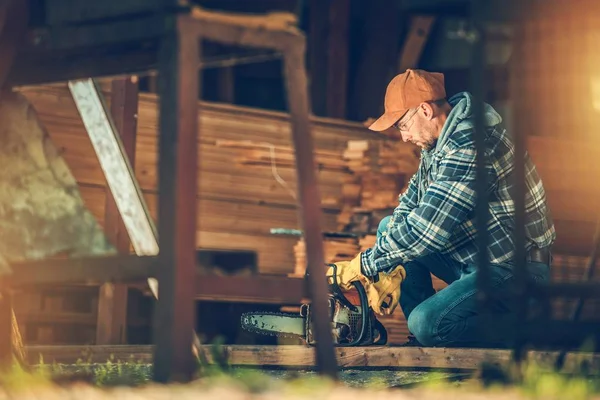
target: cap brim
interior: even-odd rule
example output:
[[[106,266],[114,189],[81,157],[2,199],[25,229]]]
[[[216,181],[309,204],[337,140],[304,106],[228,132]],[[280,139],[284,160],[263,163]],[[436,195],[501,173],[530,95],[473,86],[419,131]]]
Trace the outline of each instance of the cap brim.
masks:
[[[374,122],[370,125],[368,129],[375,131],[383,131],[388,129],[405,114],[408,110],[402,110],[390,112],[384,114]]]

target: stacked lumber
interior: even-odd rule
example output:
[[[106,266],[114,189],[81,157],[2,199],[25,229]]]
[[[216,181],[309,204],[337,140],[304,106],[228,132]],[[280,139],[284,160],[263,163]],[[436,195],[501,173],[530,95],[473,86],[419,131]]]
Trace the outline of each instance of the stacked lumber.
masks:
[[[237,106],[199,102],[198,173],[199,186],[197,244],[198,248],[248,250],[257,252],[258,272],[285,275],[293,271],[294,263],[293,247],[297,238],[272,235],[269,230],[274,227],[298,229],[300,224],[296,198],[292,195],[297,192],[297,178],[295,166],[290,160],[292,145],[291,126],[289,114]],[[100,224],[103,225],[106,181],[82,121],[66,85],[25,87],[18,90],[29,100],[73,174],[86,204]],[[337,228],[336,218],[340,208],[339,202],[343,178],[348,175],[342,157],[348,139],[363,139],[370,134],[361,124],[313,117],[311,124],[318,161],[323,167],[318,170],[318,181],[323,200],[322,228],[331,231]],[[141,92],[139,99],[135,165],[135,174],[152,216],[156,219],[158,142],[158,110],[157,95]],[[281,185],[273,175],[270,161],[265,161],[265,153],[269,154],[269,148],[238,149],[222,145],[228,141],[266,143],[276,147],[277,173],[288,186]],[[258,157],[261,161],[249,168],[235,161],[243,150],[260,150]],[[110,107],[110,91],[103,92]],[[251,157],[256,160],[256,152]]]
[[[293,147],[289,146],[276,146],[266,142],[257,142],[249,140],[241,140],[237,141],[229,140],[216,140],[214,144],[218,147],[239,149],[243,150],[237,154],[235,159],[239,166],[247,165],[290,168],[296,168],[295,161],[295,151]],[[339,151],[326,150],[322,149],[315,149],[314,153],[316,165],[318,170],[327,170],[344,172],[346,168],[346,164],[340,157]]]
[[[359,247],[355,238],[326,238],[323,240],[324,256],[325,263],[332,263],[340,261],[349,260],[355,257],[359,251]],[[307,262],[306,253],[306,248],[304,239],[300,239],[295,245],[293,249],[294,250],[295,264],[294,271],[290,276],[304,276],[306,269]]]
[[[358,243],[360,251],[362,252],[374,246],[376,242],[376,235],[365,235],[359,239]]]
[[[399,194],[404,190],[411,176],[416,172],[419,162],[419,157],[414,145],[396,141],[349,140],[343,156],[351,173],[343,182],[342,189],[342,208],[338,218],[338,230],[350,230],[359,232],[362,230],[352,228],[352,225],[361,225],[363,232],[373,231],[379,221],[370,221],[365,228],[362,224],[353,223],[353,219],[359,214],[366,214],[384,210],[391,210],[397,206]]]

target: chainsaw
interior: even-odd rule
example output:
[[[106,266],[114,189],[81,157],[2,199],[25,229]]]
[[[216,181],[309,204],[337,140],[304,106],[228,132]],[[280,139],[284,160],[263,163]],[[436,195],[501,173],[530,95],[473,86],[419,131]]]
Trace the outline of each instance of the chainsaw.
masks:
[[[334,269],[334,282],[329,285],[328,297],[329,317],[331,323],[333,343],[337,346],[350,346],[383,345],[387,343],[387,332],[384,326],[377,319],[369,304],[364,286],[359,282],[352,282],[358,296],[358,304],[354,304],[343,292],[335,280],[335,264],[330,264]],[[313,321],[310,303],[301,303],[299,313],[261,312],[260,311],[243,313],[241,317],[241,327],[250,332],[271,336],[299,338],[308,345],[315,345],[316,341],[314,336]]]

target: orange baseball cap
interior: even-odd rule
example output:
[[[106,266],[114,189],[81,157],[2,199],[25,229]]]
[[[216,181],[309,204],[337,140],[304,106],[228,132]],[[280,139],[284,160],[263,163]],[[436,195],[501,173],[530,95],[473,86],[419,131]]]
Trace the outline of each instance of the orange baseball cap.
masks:
[[[394,77],[388,85],[386,91],[384,103],[385,113],[369,126],[369,129],[375,131],[383,131],[389,128],[405,114],[410,109],[415,108],[423,102],[439,100],[446,97],[446,93],[444,85],[444,75],[440,73],[429,72],[417,69],[407,69],[405,72]]]

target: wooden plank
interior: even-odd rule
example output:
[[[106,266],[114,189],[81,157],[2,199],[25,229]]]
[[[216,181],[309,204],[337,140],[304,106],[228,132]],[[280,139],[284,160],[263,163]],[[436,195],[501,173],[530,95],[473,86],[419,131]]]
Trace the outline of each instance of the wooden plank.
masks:
[[[432,26],[436,18],[432,16],[412,16],[409,30],[398,59],[398,73],[402,73],[410,68],[417,68],[421,55],[426,43]]]
[[[12,344],[13,340],[12,333],[12,326],[13,322],[12,317],[13,312],[11,294],[9,290],[4,289],[0,291],[0,371],[12,365]]]
[[[511,350],[458,348],[431,348],[372,346],[370,347],[356,347],[334,348],[340,368],[378,368],[395,369],[418,368],[438,370],[456,369],[461,370],[475,370],[481,367],[484,362],[496,365],[507,365],[511,360]],[[201,347],[209,362],[214,362],[213,353],[222,354],[229,365],[238,366],[305,368],[311,369],[315,367],[313,348],[301,345],[260,346],[246,345],[232,345],[215,348],[209,344]],[[119,360],[124,361],[139,360],[143,362],[151,362],[152,345],[126,346],[26,346],[28,357],[31,363],[37,363],[42,355],[45,363],[74,363],[78,359],[94,362],[105,362],[112,354],[115,362]],[[565,370],[574,370],[584,362],[589,363],[591,372],[600,368],[600,355],[596,353],[569,352],[566,357]],[[528,351],[528,359],[549,367],[559,354],[554,351]]]
[[[164,5],[164,0],[136,0],[124,2],[117,0],[109,0],[101,4],[84,2],[80,2],[69,0],[55,0],[51,1],[46,1],[44,6],[45,16],[45,23],[49,25],[58,25],[74,23],[80,24],[90,21],[113,18],[125,18],[145,13],[149,13],[158,11],[160,7]]]
[[[138,185],[131,164],[125,156],[126,152],[106,106],[105,102],[95,82],[90,79],[75,81],[70,81],[69,86],[75,102],[97,156],[106,181],[115,200],[120,214],[126,227],[135,251],[139,255],[158,255],[158,244],[156,238],[155,228],[149,215]]]
[[[27,286],[41,284],[59,284],[76,283],[94,285],[98,285],[108,281],[113,282],[138,282],[150,276],[155,276],[158,259],[153,256],[134,256],[116,255],[110,256],[58,258],[11,263],[12,272],[1,277],[3,281],[12,286]]]
[[[226,277],[222,276],[202,275],[197,277],[196,282],[197,294],[195,298],[199,300],[216,301],[242,302],[268,304],[297,305],[303,301],[307,301],[306,283],[303,278],[293,278],[281,276]]]
[[[127,310],[128,288],[125,284],[104,283],[99,290],[96,344],[125,344],[127,335]],[[131,165],[135,165],[135,148],[136,142],[138,98],[138,87],[137,78],[132,77],[112,81],[111,113],[115,126],[116,132],[120,134],[124,151]],[[109,241],[111,241],[119,254],[129,254],[131,244],[127,230],[119,213],[118,205],[110,191],[106,196],[104,231]]]

